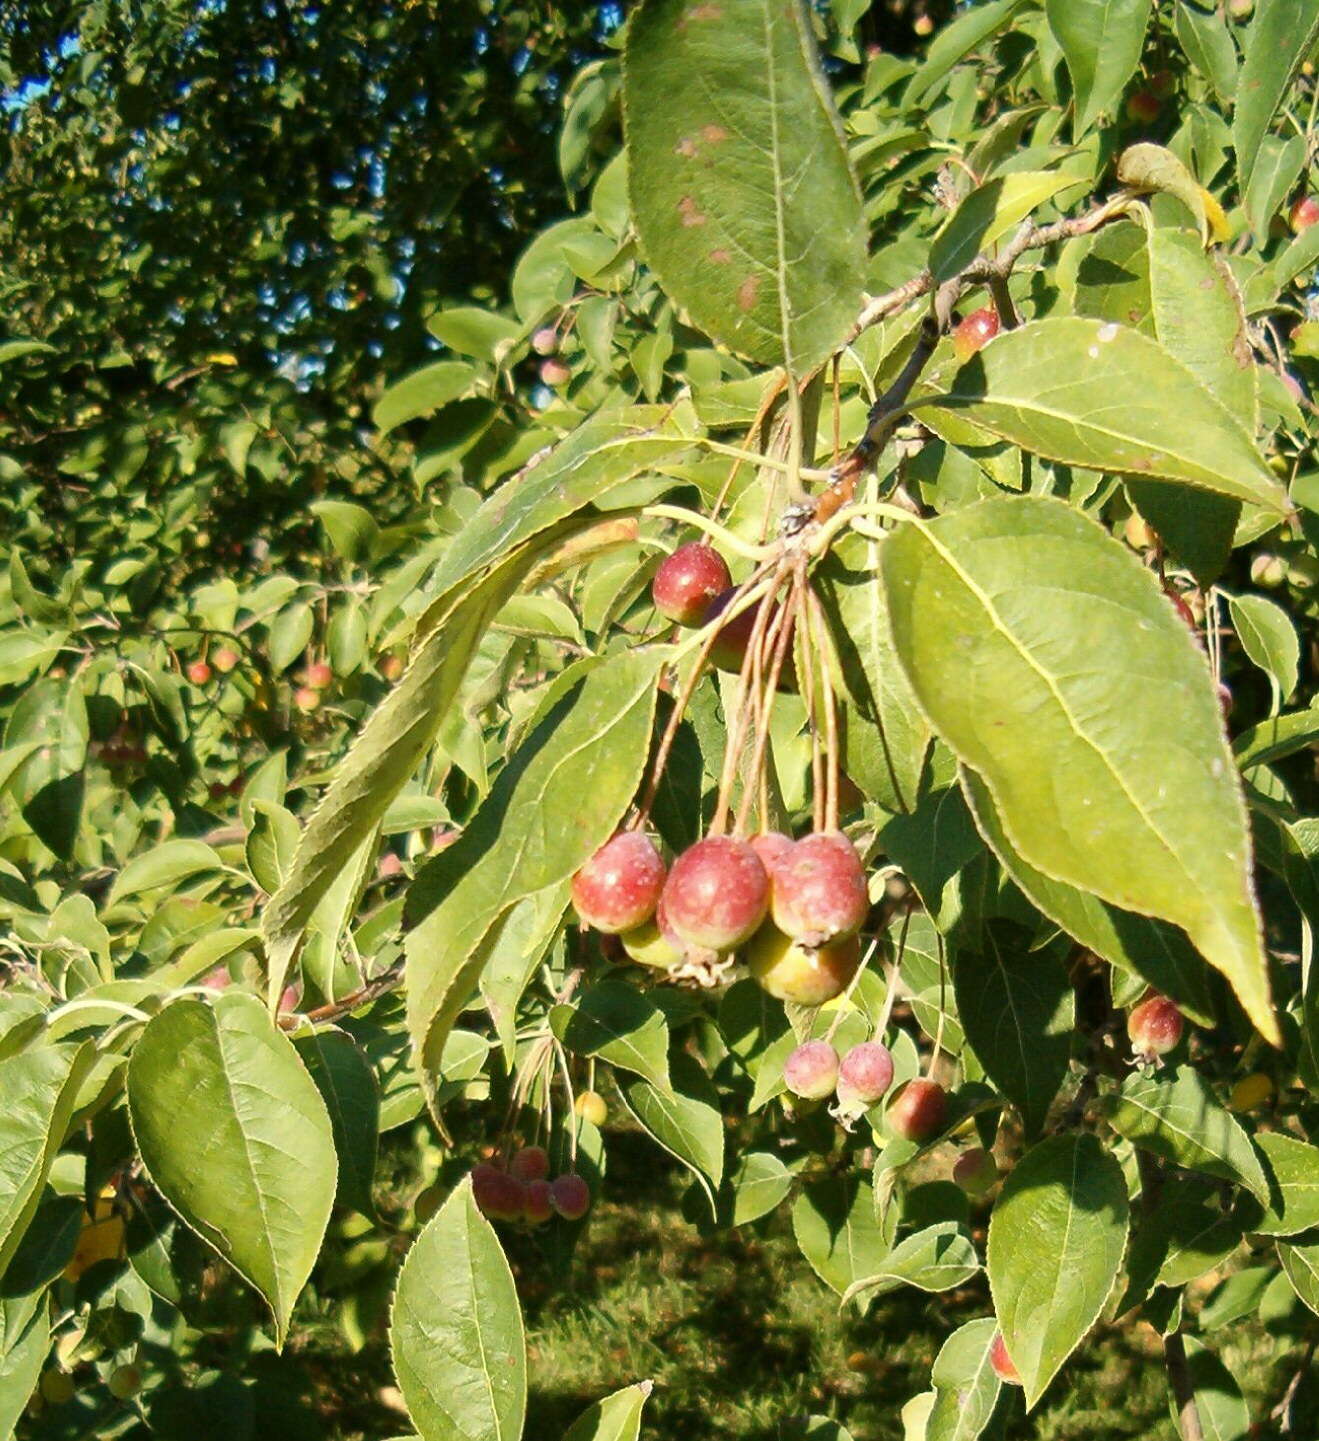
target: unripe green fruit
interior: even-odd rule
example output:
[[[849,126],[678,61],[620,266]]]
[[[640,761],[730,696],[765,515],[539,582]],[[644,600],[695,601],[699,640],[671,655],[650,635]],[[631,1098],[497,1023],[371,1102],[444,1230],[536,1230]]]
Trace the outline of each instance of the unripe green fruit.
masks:
[[[142,1373],[136,1365],[125,1365],[117,1368],[111,1373],[107,1381],[107,1387],[113,1397],[119,1400],[128,1400],[137,1394],[142,1384]]]
[[[981,1148],[974,1148],[963,1153],[955,1163],[952,1174],[954,1182],[970,1197],[983,1197],[999,1180],[998,1167],[992,1155]]]
[[[1253,1073],[1240,1079],[1233,1088],[1228,1104],[1230,1110],[1241,1112],[1257,1109],[1267,1104],[1273,1097],[1275,1088],[1270,1077],[1262,1073]]]
[[[77,1389],[72,1377],[66,1373],[57,1369],[51,1368],[42,1373],[39,1386],[40,1394],[45,1401],[52,1405],[62,1405],[72,1400]]]
[[[746,959],[752,975],[769,994],[779,999],[806,1006],[819,1006],[841,994],[856,973],[860,960],[859,942],[855,936],[816,950],[809,950],[799,945],[770,924],[765,924],[747,946]]]
[[[1259,553],[1252,558],[1250,572],[1252,582],[1264,588],[1276,588],[1284,583],[1287,573],[1286,566],[1281,557],[1270,553]]]
[[[444,1191],[438,1186],[432,1186],[427,1188],[418,1195],[414,1203],[414,1214],[418,1224],[424,1225],[437,1213],[444,1198]]]
[[[608,1115],[608,1105],[599,1094],[593,1091],[584,1091],[577,1096],[574,1105],[575,1113],[597,1128],[602,1127]]]

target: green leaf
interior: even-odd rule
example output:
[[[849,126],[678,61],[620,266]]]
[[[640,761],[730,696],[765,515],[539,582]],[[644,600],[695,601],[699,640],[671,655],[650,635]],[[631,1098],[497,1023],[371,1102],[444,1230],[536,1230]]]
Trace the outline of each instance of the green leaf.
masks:
[[[128,897],[163,888],[176,888],[183,882],[199,874],[224,868],[220,856],[208,845],[198,840],[176,840],[165,842],[132,859],[116,877],[107,902],[112,905]]]
[[[1250,1222],[1250,1230],[1260,1235],[1290,1236],[1319,1226],[1319,1147],[1280,1132],[1261,1132],[1255,1138],[1256,1148],[1264,1154],[1270,1199],[1264,1219]]]
[[[936,1391],[936,1400],[926,1424],[925,1441],[974,1441],[988,1426],[1002,1386],[989,1361],[990,1347],[998,1328],[993,1316],[971,1321],[958,1328],[943,1344],[934,1362],[931,1379]]]
[[[931,248],[929,267],[936,282],[942,282],[965,268],[977,255],[986,251],[1043,203],[1065,189],[1086,184],[1085,177],[1054,171],[1013,172],[980,185],[968,194],[935,239]]]
[[[374,1217],[373,1185],[378,1145],[380,1100],[376,1075],[361,1047],[349,1034],[331,1026],[297,1039],[294,1044],[324,1102],[331,1122],[338,1165],[337,1200],[368,1217]]]
[[[1238,67],[1237,52],[1224,17],[1217,9],[1206,11],[1192,0],[1177,0],[1174,18],[1174,28],[1179,44],[1195,69],[1212,85],[1220,100],[1230,102],[1235,98],[1238,86]]]
[[[1072,81],[1075,138],[1082,136],[1102,113],[1114,114],[1121,95],[1139,65],[1152,0],[1045,0],[1049,27],[1063,52]]]
[[[937,86],[960,60],[1004,27],[1021,5],[1024,0],[990,0],[990,3],[977,4],[957,17],[953,22],[940,28],[908,86],[902,101],[904,109],[917,106],[935,91]]]
[[[1156,1286],[1180,1287],[1222,1262],[1241,1243],[1243,1226],[1217,1204],[1213,1189],[1208,1182],[1182,1179],[1161,1198],[1158,1206],[1140,1221],[1126,1258],[1127,1290],[1113,1310],[1118,1316],[1147,1301]]]
[[[564,1436],[564,1441],[638,1441],[643,1408],[652,1390],[651,1381],[643,1381],[624,1388],[592,1405],[577,1419]]]
[[[0,1277],[0,1296],[21,1297],[40,1291],[60,1276],[74,1256],[86,1214],[81,1197],[57,1195],[46,1188],[19,1244]]]
[[[0,365],[33,353],[54,353],[55,347],[44,342],[16,337],[0,340]]]
[[[825,1284],[842,1297],[856,1282],[875,1275],[891,1249],[892,1233],[877,1220],[873,1193],[870,1183],[857,1175],[826,1177],[806,1183],[792,1210],[792,1225],[797,1244],[811,1267]]]
[[[313,503],[310,508],[322,524],[336,555],[350,562],[365,562],[369,559],[379,536],[379,528],[373,516],[362,506],[344,501],[322,500]]]
[[[727,1184],[733,1193],[732,1226],[743,1225],[770,1213],[785,1199],[791,1189],[792,1173],[776,1154],[769,1152],[751,1152],[743,1155]]]
[[[1081,468],[1178,481],[1286,513],[1286,496],[1239,421],[1156,341],[1115,323],[1063,316],[1031,322],[1000,334],[953,376],[947,393],[917,400],[916,407],[949,410],[990,432],[1046,458]]]
[[[848,161],[841,126],[817,60],[805,9],[773,0],[744,0],[736,6],[693,4],[688,0],[647,0],[630,19],[624,62],[624,113],[630,198],[643,252],[665,291],[710,337],[763,364],[783,364],[800,377],[837,349],[860,310],[865,262],[865,236],[860,191]]]
[[[1239,1382],[1220,1357],[1205,1347],[1193,1337],[1187,1335],[1184,1339],[1188,1376],[1191,1384],[1204,1441],[1244,1441],[1252,1432],[1250,1412]]]
[[[443,310],[431,316],[425,324],[433,336],[455,352],[493,363],[501,359],[508,349],[524,332],[518,322],[496,312],[473,306],[461,306]]]
[[[374,407],[372,418],[380,432],[387,432],[406,422],[431,413],[451,401],[471,392],[476,382],[477,370],[469,363],[441,360],[422,367],[387,387]]]
[[[1251,884],[1251,851],[1245,812],[1206,660],[1144,566],[1094,522],[1060,502],[1033,496],[982,501],[927,523],[904,525],[883,546],[882,566],[897,649],[924,713],[961,761],[983,778],[1010,844],[1033,868],[1122,908],[1181,925],[1207,960],[1227,976],[1256,1026],[1272,1041],[1278,1038]],[[1179,717],[1175,742],[1166,725],[1170,711]]]
[[[1118,157],[1117,170],[1118,179],[1133,189],[1168,194],[1178,199],[1195,219],[1202,245],[1207,245],[1211,237],[1211,229],[1205,206],[1205,198],[1200,186],[1181,159],[1168,148],[1143,141],[1128,148]]]
[[[1249,191],[1261,143],[1284,96],[1319,35],[1319,0],[1257,0],[1253,19],[1247,34],[1233,120],[1233,141],[1236,154],[1239,185],[1243,194]]]
[[[50,1345],[49,1313],[46,1293],[13,1299],[0,1299],[0,1437],[10,1437],[30,1397],[36,1388]],[[4,350],[0,346],[0,360]]]
[[[1202,1024],[1214,1024],[1215,1012],[1205,964],[1182,931],[1165,923],[1111,906],[1085,890],[1057,881],[1028,865],[1008,840],[992,798],[982,779],[966,767],[961,768],[961,782],[980,832],[1008,873],[1032,904],[1090,950],[1127,973],[1140,976],[1162,994],[1172,997],[1192,1018]]]
[[[987,1265],[994,1310],[1008,1351],[1023,1380],[1027,1409],[1033,1408],[1056,1373],[1098,1318],[1118,1273],[1126,1245],[1129,1211],[1126,1183],[1120,1165],[1091,1134],[1050,1138],[1030,1149],[1007,1177],[989,1222]]]
[[[11,1055],[0,1061],[0,1095],[4,1098],[0,1116],[0,1275],[4,1275],[40,1202],[41,1194],[67,1130],[80,1089],[95,1059],[94,1047],[90,1043],[47,1046]]]
[[[722,1183],[724,1162],[724,1125],[718,1094],[700,1064],[680,1051],[671,1059],[671,1089],[663,1092],[641,1078],[618,1077],[623,1102],[635,1120],[658,1144],[692,1170],[715,1212],[716,1195]]]
[[[1278,1256],[1287,1279],[1298,1298],[1312,1311],[1319,1315],[1319,1243],[1295,1244],[1279,1241],[1277,1245]]]
[[[1268,676],[1278,705],[1293,695],[1299,680],[1300,643],[1295,627],[1288,615],[1279,605],[1259,594],[1229,595],[1229,606],[1233,627],[1248,658]]]
[[[657,647],[620,652],[601,662],[587,661],[560,676],[527,738],[511,758],[460,839],[437,856],[414,880],[407,900],[408,1027],[424,1072],[434,1069],[449,1030],[477,986],[483,970],[516,906],[542,894],[557,901],[543,912],[547,926],[557,926],[564,900],[563,887],[579,867],[612,833],[631,802],[645,762],[654,711],[657,674],[668,650]]]
[[[268,894],[276,893],[291,868],[301,834],[297,818],[282,806],[257,797],[252,804],[253,817],[245,845],[245,857],[248,870],[258,886]]]
[[[970,1044],[989,1078],[1021,1112],[1028,1137],[1040,1131],[1066,1073],[1075,1023],[1075,999],[1065,966],[1053,950],[1028,951],[1024,942],[1014,945],[996,928],[986,928],[984,952],[956,949],[953,979],[959,1019]]]
[[[954,784],[926,789],[910,812],[890,817],[879,831],[885,854],[903,870],[936,923],[944,927],[943,902],[946,885],[983,849],[963,795]]]
[[[283,1347],[293,1306],[317,1258],[335,1196],[337,1172],[332,1124],[324,1102],[293,1047],[254,996],[231,990],[208,1000],[184,998],[166,1007],[145,1027],[131,1055],[127,1078],[129,1112],[138,1149],[153,1183],[180,1217],[265,1298],[275,1318],[277,1344]]]
[[[907,1236],[888,1252],[874,1273],[853,1282],[844,1293],[844,1302],[863,1294],[884,1293],[904,1285],[911,1285],[930,1292],[949,1290],[964,1284],[980,1270],[980,1263],[973,1244],[957,1221],[942,1221]]]
[[[336,770],[334,780],[303,831],[292,869],[263,912],[262,925],[268,960],[268,997],[273,1010],[305,931],[323,896],[382,818],[429,748],[439,723],[457,695],[471,659],[491,620],[534,562],[536,552],[527,547],[513,553],[479,583],[443,597],[425,638],[413,655],[406,673],[371,717]]]
[[[390,1325],[390,1342],[395,1372],[412,1420],[422,1441],[520,1441],[526,1410],[526,1344],[514,1279],[493,1229],[476,1208],[468,1180],[459,1185],[413,1243],[400,1270]]]
[[[579,1055],[599,1057],[612,1065],[635,1073],[665,1092],[669,1087],[668,1055],[669,1029],[663,1013],[648,996],[627,982],[605,980],[589,988],[574,1005],[555,1006],[550,1014],[550,1025],[557,1038],[570,1050]]]
[[[1260,142],[1245,199],[1245,210],[1252,230],[1259,244],[1268,244],[1272,224],[1295,188],[1306,165],[1307,145],[1304,136],[1296,135],[1286,139],[1266,134]]]
[[[1170,1079],[1135,1071],[1124,1081],[1120,1092],[1106,1098],[1107,1118],[1118,1133],[1139,1146],[1180,1166],[1244,1185],[1261,1201],[1268,1202],[1269,1191],[1266,1177],[1247,1134],[1234,1117],[1220,1104],[1206,1080],[1191,1066],[1178,1067]]]

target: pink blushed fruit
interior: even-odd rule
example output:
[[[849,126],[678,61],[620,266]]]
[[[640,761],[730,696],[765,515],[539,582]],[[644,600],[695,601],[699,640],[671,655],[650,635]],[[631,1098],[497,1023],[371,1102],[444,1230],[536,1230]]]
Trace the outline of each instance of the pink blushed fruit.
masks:
[[[708,544],[697,542],[681,546],[665,559],[657,570],[652,583],[652,599],[657,609],[668,619],[686,627],[696,627],[702,624],[715,597],[732,585],[731,575],[723,558]]]
[[[763,922],[769,907],[769,877],[759,857],[748,842],[727,836],[712,836],[696,843],[676,859],[664,886],[663,899],[667,921],[685,944],[726,952],[748,939]]]
[[[1134,92],[1126,101],[1126,112],[1129,119],[1140,124],[1152,124],[1159,118],[1162,108],[1159,98],[1149,90],[1141,89]]]
[[[781,832],[763,832],[751,837],[749,843],[761,860],[771,878],[771,889],[775,869],[790,855],[795,844],[793,838]]]
[[[867,1107],[881,1100],[892,1084],[894,1068],[891,1052],[882,1042],[871,1041],[859,1044],[848,1051],[841,1061],[837,1089],[839,1101],[845,1106],[859,1104]]]
[[[1289,213],[1289,221],[1292,231],[1298,234],[1315,224],[1319,219],[1319,200],[1312,196],[1306,195],[1298,198],[1293,204]]]
[[[839,1074],[839,1057],[833,1046],[824,1040],[814,1040],[799,1045],[790,1053],[784,1065],[783,1078],[787,1089],[800,1098],[811,1100],[821,1100],[833,1093]]]
[[[295,690],[293,697],[294,704],[301,712],[309,714],[319,708],[321,701],[321,693],[308,685]]]
[[[186,669],[187,678],[192,684],[200,687],[208,684],[212,678],[212,668],[206,661],[200,660],[189,664]]]
[[[221,647],[214,651],[211,658],[215,670],[225,674],[233,671],[240,662],[240,657],[236,651],[226,647]]]
[[[527,1182],[525,1189],[523,1219],[530,1225],[534,1226],[543,1224],[549,1221],[554,1213],[551,1184],[542,1177]]]
[[[531,349],[538,355],[545,357],[554,355],[558,349],[559,339],[557,330],[553,327],[543,327],[533,333],[530,340]]]
[[[334,674],[332,667],[328,663],[321,662],[313,664],[307,668],[306,679],[309,687],[319,690],[327,689],[333,682]]]
[[[479,1164],[473,1168],[471,1175],[474,1202],[489,1220],[514,1221],[522,1219],[525,1206],[525,1189],[522,1182],[508,1173],[488,1164]]]
[[[775,925],[785,934],[809,947],[819,947],[859,931],[869,908],[866,880],[860,859],[851,842],[840,832],[819,832],[798,840],[772,870],[771,913]]]
[[[955,354],[959,362],[964,364],[1000,332],[1000,320],[996,307],[988,306],[973,311],[962,320],[953,331],[952,341]]]
[[[585,1181],[577,1174],[567,1173],[556,1178],[550,1185],[551,1203],[558,1214],[566,1220],[573,1221],[581,1219],[590,1208],[591,1198],[589,1189]]]
[[[952,1173],[952,1180],[970,1197],[983,1197],[999,1180],[999,1171],[993,1156],[982,1148],[974,1148],[964,1152],[955,1162]]]
[[[512,1157],[509,1163],[509,1174],[524,1182],[543,1180],[549,1175],[550,1159],[545,1149],[539,1146],[530,1146],[519,1149]]]
[[[1149,1062],[1171,1051],[1180,1041],[1183,1029],[1183,1017],[1175,1003],[1162,995],[1151,994],[1132,1009],[1128,1017],[1127,1028],[1133,1049],[1142,1060]]]
[[[989,1356],[990,1365],[999,1380],[1007,1384],[1021,1386],[1022,1382],[1020,1375],[1008,1352],[1001,1332],[996,1332],[990,1345]]]
[[[572,899],[578,914],[585,923],[606,934],[619,934],[640,927],[653,916],[664,888],[666,876],[664,862],[649,837],[640,831],[625,831],[615,836],[595,853],[577,873],[572,882]]]
[[[813,949],[803,947],[771,925],[764,925],[747,946],[746,958],[751,974],[769,994],[781,1000],[805,1006],[819,1006],[841,994],[854,976],[860,963],[860,946],[855,936],[829,946]]]
[[[572,373],[570,367],[559,359],[549,358],[543,361],[539,369],[539,377],[542,383],[552,389],[557,389],[566,385],[571,378]]]
[[[890,1131],[896,1136],[921,1144],[939,1134],[944,1128],[947,1112],[947,1096],[942,1086],[930,1080],[914,1079],[906,1084],[888,1107],[886,1117]]]

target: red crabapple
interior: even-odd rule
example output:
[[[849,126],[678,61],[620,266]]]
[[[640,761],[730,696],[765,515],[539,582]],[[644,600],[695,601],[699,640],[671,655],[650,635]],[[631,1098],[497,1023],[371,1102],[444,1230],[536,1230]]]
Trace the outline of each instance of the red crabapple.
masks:
[[[200,687],[208,684],[212,678],[212,668],[205,660],[199,660],[191,663],[187,666],[186,673],[188,680],[193,684]]]
[[[525,1206],[525,1189],[522,1182],[508,1173],[488,1164],[483,1163],[473,1167],[471,1174],[473,1198],[479,1209],[490,1220],[514,1221],[522,1219]]]
[[[681,546],[666,558],[657,570],[652,583],[652,596],[655,606],[667,618],[685,627],[696,627],[703,624],[713,599],[732,585],[731,575],[721,555],[706,543],[696,542]]]
[[[551,1203],[560,1216],[569,1221],[580,1220],[589,1210],[591,1200],[589,1188],[581,1177],[572,1173],[566,1173],[556,1178],[551,1184]]]
[[[996,1183],[999,1178],[999,1170],[992,1154],[981,1148],[973,1148],[964,1152],[955,1162],[952,1173],[952,1180],[970,1197],[983,1197]]]
[[[837,1091],[840,1103],[847,1109],[857,1105],[867,1107],[881,1100],[892,1084],[894,1068],[891,1052],[882,1042],[872,1041],[852,1046],[840,1063]]]
[[[723,835],[706,837],[676,858],[664,887],[663,900],[667,921],[685,944],[726,952],[749,938],[762,923],[769,906],[769,879],[762,861],[747,841]]]
[[[1128,1034],[1137,1056],[1148,1063],[1172,1050],[1179,1043],[1183,1028],[1183,1017],[1176,1004],[1167,998],[1157,994],[1151,994],[1130,1011],[1127,1023]]]
[[[858,931],[865,920],[869,905],[865,875],[855,847],[840,831],[813,833],[796,842],[773,870],[771,880],[771,912],[774,923],[782,932],[809,947],[818,947]]]
[[[324,662],[319,662],[307,667],[306,678],[308,686],[314,689],[323,690],[329,687],[333,683],[334,673],[330,665]]]
[[[1293,204],[1289,213],[1290,225],[1294,233],[1300,233],[1319,221],[1319,200],[1309,194],[1298,198]]]
[[[572,374],[570,367],[562,361],[555,358],[548,358],[543,361],[539,369],[539,378],[544,385],[553,389],[560,388],[568,383]]]
[[[860,962],[860,945],[855,936],[818,949],[806,949],[770,925],[765,925],[755,935],[747,948],[746,959],[752,975],[769,994],[785,1001],[806,1006],[818,1006],[840,995],[855,975]]]
[[[943,1087],[935,1082],[923,1079],[913,1079],[906,1084],[890,1104],[886,1113],[889,1128],[896,1136],[915,1142],[924,1142],[939,1134],[945,1125],[947,1110],[947,1098]]]
[[[309,714],[319,708],[321,701],[320,691],[308,686],[296,688],[293,696],[294,704],[301,712]]]
[[[553,1215],[552,1194],[551,1184],[543,1178],[528,1180],[525,1189],[523,1219],[530,1225],[539,1225],[549,1221]]]
[[[1005,1383],[1019,1386],[1023,1384],[1019,1373],[1008,1352],[1001,1332],[996,1332],[990,1345],[989,1356],[990,1365],[998,1378]]]
[[[959,362],[964,364],[999,333],[1000,321],[996,307],[986,306],[971,312],[954,329],[952,338],[954,351]]]
[[[710,661],[717,669],[736,673],[742,670],[754,630],[761,602],[756,602],[740,612],[721,627],[710,652]],[[713,621],[727,609],[738,595],[738,589],[733,586],[714,598],[704,616],[703,623]],[[778,690],[794,690],[796,685],[792,653],[792,642],[790,638],[779,678]],[[766,633],[773,629],[776,617],[772,614],[766,621]]]
[[[512,1157],[508,1167],[509,1173],[521,1181],[526,1182],[545,1179],[549,1172],[550,1161],[547,1152],[541,1146],[530,1146],[519,1149]]]
[[[575,875],[572,884],[572,899],[578,914],[585,923],[607,934],[619,934],[642,925],[653,916],[665,883],[666,876],[664,862],[649,837],[642,831],[625,831],[616,835],[596,852]]]
[[[784,1082],[788,1090],[802,1099],[820,1100],[830,1095],[834,1090],[839,1075],[839,1057],[833,1046],[824,1040],[812,1040],[797,1046],[786,1059],[783,1072]]]
[[[781,832],[774,831],[760,833],[751,837],[749,843],[761,860],[771,878],[771,889],[775,869],[787,858],[796,843],[793,838]]]
[[[232,672],[240,662],[240,657],[237,652],[230,648],[222,647],[212,653],[211,659],[215,669],[222,673]]]

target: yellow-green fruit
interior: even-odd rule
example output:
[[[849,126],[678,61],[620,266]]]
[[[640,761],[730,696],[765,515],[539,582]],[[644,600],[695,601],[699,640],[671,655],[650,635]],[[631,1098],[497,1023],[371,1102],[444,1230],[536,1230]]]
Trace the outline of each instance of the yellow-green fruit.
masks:
[[[1256,1109],[1268,1104],[1272,1100],[1274,1093],[1274,1086],[1271,1078],[1262,1073],[1254,1073],[1244,1077],[1235,1084],[1229,1100],[1229,1108],[1234,1111],[1247,1111]]]
[[[40,1382],[40,1393],[44,1400],[53,1405],[60,1405],[72,1400],[76,1392],[76,1386],[71,1376],[61,1370],[49,1369],[43,1373]]]
[[[1287,558],[1287,577],[1294,585],[1309,586],[1319,582],[1319,558],[1303,552]]]
[[[684,960],[684,950],[671,934],[665,934],[655,920],[651,919],[640,926],[623,933],[620,938],[627,955],[636,963],[668,971]]]
[[[813,950],[802,947],[771,924],[764,924],[747,945],[746,958],[751,974],[769,994],[779,999],[807,1006],[818,1006],[840,995],[846,988],[858,968],[860,957],[859,941],[856,936]]]
[[[1125,523],[1124,534],[1127,543],[1137,550],[1145,550],[1153,548],[1157,542],[1157,536],[1153,529],[1139,513],[1133,511]]]
[[[1286,566],[1282,558],[1272,553],[1262,552],[1252,558],[1250,572],[1252,581],[1259,586],[1267,588],[1275,588],[1283,584],[1286,578]]]
[[[603,1098],[595,1091],[584,1091],[576,1097],[575,1108],[576,1114],[597,1128],[604,1124],[608,1114],[608,1108]]]
[[[142,1384],[142,1374],[136,1365],[125,1365],[117,1368],[111,1373],[107,1381],[107,1387],[113,1397],[120,1400],[127,1400],[137,1394]]]

